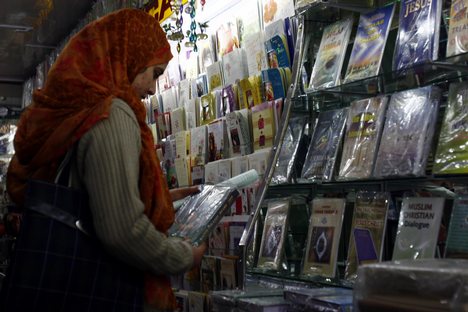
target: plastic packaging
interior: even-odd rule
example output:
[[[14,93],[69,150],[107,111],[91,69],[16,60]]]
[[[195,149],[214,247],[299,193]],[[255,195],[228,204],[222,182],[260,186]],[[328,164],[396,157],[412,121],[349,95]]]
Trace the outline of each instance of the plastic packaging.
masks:
[[[447,104],[438,143],[437,151],[433,170],[434,174],[459,174],[468,173],[468,137],[467,133],[468,125],[468,82],[450,84]]]
[[[366,179],[371,176],[382,129],[387,103],[387,97],[376,97],[371,99],[357,100],[352,102],[349,110],[346,125],[345,137],[338,180]]]
[[[334,312],[350,311],[352,306],[353,298],[353,293],[352,289],[333,287],[325,287],[323,288],[319,288],[287,290],[284,293],[285,299],[294,304],[295,309],[291,311],[311,311]]]
[[[358,266],[362,264],[378,262],[382,260],[383,249],[384,245],[384,238],[387,220],[387,212],[390,198],[389,193],[383,192],[369,192],[363,191],[357,193],[354,210],[350,239],[348,246],[348,253],[345,271],[345,278],[351,281],[355,280]]]
[[[432,86],[425,87],[401,92],[393,94],[390,101],[386,115],[386,119],[378,152],[374,172],[374,176],[380,178],[395,176],[423,176],[425,173],[427,158],[430,151],[435,125],[441,93],[439,88]]]
[[[358,273],[358,278],[354,287],[354,311],[362,312],[371,311],[466,311],[466,305],[468,298],[468,261],[456,259],[422,259],[420,260],[406,260],[378,263],[361,266]]]
[[[305,126],[307,122],[307,117],[295,117],[290,119],[283,141],[273,177],[272,176],[271,184],[281,184],[290,182],[294,171],[294,166],[296,158],[299,145],[300,145],[302,136],[304,132]]]
[[[353,21],[350,17],[336,22],[330,25],[325,27],[322,38],[313,69],[310,80],[309,89],[314,90],[332,87],[338,84],[341,76],[341,70],[345,56],[345,54],[352,28]]]
[[[347,109],[339,109],[335,110],[325,111],[320,113],[318,119],[306,158],[302,172],[302,178],[309,179],[315,181],[331,181],[332,179],[335,166],[337,153],[340,145],[347,116]]]
[[[290,198],[285,198],[269,202],[267,212],[265,219],[262,237],[259,257],[257,267],[266,270],[279,270],[281,266],[286,241],[286,237],[288,226],[288,217],[290,205]]]

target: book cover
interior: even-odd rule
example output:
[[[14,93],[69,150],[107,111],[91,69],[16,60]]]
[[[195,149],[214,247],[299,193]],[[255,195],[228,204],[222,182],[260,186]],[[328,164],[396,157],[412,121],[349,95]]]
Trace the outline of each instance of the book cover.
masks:
[[[451,3],[449,26],[447,45],[447,50],[446,55],[448,57],[468,52],[468,34],[467,30],[468,20],[468,15],[467,10],[468,4],[468,0],[453,0]]]
[[[239,39],[237,23],[238,22],[234,19],[225,22],[220,25],[216,31],[217,43],[218,61],[225,55],[239,48]]]
[[[239,194],[236,188],[232,186],[222,185],[206,185],[200,186],[201,191],[187,199],[179,209],[177,210],[174,223],[168,231],[168,235],[177,237],[188,238],[195,246],[208,239],[209,235],[229,209]]]
[[[417,259],[434,258],[438,241],[439,230],[444,209],[444,205],[445,199],[436,197],[406,197],[403,198],[393,252],[392,260]]]
[[[229,238],[229,249],[231,254],[235,254],[239,247],[239,243],[243,233],[250,218],[250,215],[233,215],[235,216],[225,217],[228,224]]]
[[[392,4],[361,15],[360,16],[358,27],[344,81],[345,83],[369,77],[378,75],[390,27],[392,22],[394,11],[394,4]]]
[[[201,291],[205,293],[218,289],[219,274],[218,263],[218,258],[213,256],[207,255],[203,255],[200,266],[200,279]]]
[[[199,121],[200,125],[208,125],[208,124],[216,119],[216,98],[214,93],[210,92],[202,96],[201,97],[199,101]]]
[[[228,147],[226,137],[227,137],[226,128],[226,123],[224,118],[220,118],[222,119],[217,119],[211,123],[207,125],[208,133],[208,162],[223,159],[228,157],[227,150]]]
[[[222,65],[223,71],[224,85],[231,85],[236,83],[240,80],[248,77],[247,55],[244,49],[237,49],[233,51],[226,54],[222,58]]]
[[[206,73],[208,85],[208,90],[209,92],[214,90],[221,89],[222,89],[223,85],[222,61],[217,61],[207,67],[207,71]]]
[[[347,109],[339,109],[337,110],[332,110],[319,113],[318,119],[313,134],[302,172],[302,177],[306,179],[315,180],[331,181],[333,174],[339,147],[341,142],[347,116]]]
[[[242,110],[231,112],[226,115],[226,120],[227,130],[231,156],[243,156],[251,153],[250,129],[249,122],[249,109],[242,109]]]
[[[448,235],[446,240],[445,253],[445,258],[459,258],[468,259],[468,195],[458,195],[454,202],[448,231]]]
[[[455,174],[468,173],[468,150],[466,144],[468,140],[467,132],[468,126],[468,82],[454,83],[449,86],[448,100],[439,138],[435,160],[433,170],[434,174]]]
[[[371,177],[381,133],[382,131],[387,103],[387,97],[382,96],[378,97],[353,101],[350,106],[346,123],[345,137],[344,141],[339,173],[339,179],[365,179]]]
[[[418,63],[429,61],[436,60],[438,55],[439,33],[441,14],[442,0],[435,0],[422,2],[418,0],[403,0],[400,7],[398,35],[395,47],[395,53],[393,66],[394,70],[401,70],[409,68]]]
[[[360,264],[378,262],[382,259],[384,236],[386,227],[388,204],[389,206],[389,194],[382,192],[362,192],[357,192],[355,204],[349,244],[346,264],[345,275],[345,279],[355,279],[356,275],[357,269]]]
[[[260,268],[268,270],[277,270],[280,268],[283,256],[286,239],[289,209],[290,203],[288,198],[280,200],[272,201],[268,203],[267,213],[265,219],[261,243],[260,252],[257,265]]]
[[[325,27],[310,79],[309,89],[316,90],[335,86],[339,81],[341,75],[341,71],[349,38],[351,33],[353,20],[350,17],[336,22]]]
[[[291,181],[291,177],[294,170],[294,165],[298,149],[308,118],[306,117],[292,117],[289,121],[283,141],[281,145],[281,149],[275,169],[274,174],[272,178],[271,183],[275,184],[279,184],[286,183]]]
[[[270,101],[271,102],[265,102],[259,105],[252,107],[251,111],[252,111],[253,146],[254,152],[264,148],[272,147],[276,131],[273,107],[274,102]]]
[[[307,275],[317,275],[334,278],[336,274],[336,266],[343,219],[345,207],[345,199],[339,198],[315,198],[311,204],[311,215],[309,223],[309,229],[306,241],[307,241],[303,264],[302,274]]]
[[[438,109],[439,101],[441,93],[439,88],[432,86],[399,92],[392,95],[387,110],[385,123],[377,156],[374,172],[374,177],[405,176],[421,176],[425,174],[427,159],[431,147]]]

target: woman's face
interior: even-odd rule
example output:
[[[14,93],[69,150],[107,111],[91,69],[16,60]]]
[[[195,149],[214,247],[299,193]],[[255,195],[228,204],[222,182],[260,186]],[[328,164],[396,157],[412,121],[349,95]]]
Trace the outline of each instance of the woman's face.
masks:
[[[156,85],[156,81],[161,74],[166,70],[167,64],[160,64],[156,65],[147,67],[141,72],[137,75],[131,85],[137,94],[143,99],[149,95],[153,95],[155,93]]]

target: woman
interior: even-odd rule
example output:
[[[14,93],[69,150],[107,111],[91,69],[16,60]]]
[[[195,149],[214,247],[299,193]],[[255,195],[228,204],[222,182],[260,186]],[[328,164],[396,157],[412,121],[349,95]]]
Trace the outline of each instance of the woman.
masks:
[[[75,148],[71,171],[73,185],[87,191],[96,235],[106,250],[112,255],[145,273],[146,307],[161,310],[170,310],[174,308],[175,302],[167,275],[184,272],[200,263],[206,245],[194,248],[188,242],[164,236],[174,219],[172,201],[195,192],[194,188],[170,192],[164,181],[155,151],[152,134],[145,121],[146,110],[140,99],[155,92],[156,79],[162,74],[172,56],[164,33],[156,20],[145,12],[133,9],[124,9],[108,15],[88,25],[70,40],[51,69],[44,88],[34,92],[32,105],[22,114],[14,142],[16,153],[11,162],[7,176],[8,192],[14,202],[20,206],[24,202],[27,179],[52,181],[56,175],[58,166],[68,150]]]

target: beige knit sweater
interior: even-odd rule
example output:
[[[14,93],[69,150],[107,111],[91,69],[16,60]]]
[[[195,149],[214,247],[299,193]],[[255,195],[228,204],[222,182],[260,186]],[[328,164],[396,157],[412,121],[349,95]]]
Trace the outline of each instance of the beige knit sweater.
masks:
[[[80,139],[77,149],[76,160],[72,174],[74,184],[80,187],[85,187],[88,192],[90,208],[93,215],[95,228],[97,235],[109,252],[113,254],[125,262],[140,269],[158,274],[175,274],[188,270],[192,265],[193,259],[191,245],[177,238],[169,238],[156,230],[144,213],[144,205],[139,196],[138,178],[139,174],[139,157],[141,149],[140,129],[133,111],[125,102],[119,99],[114,99],[112,105],[109,118],[98,123]]]

